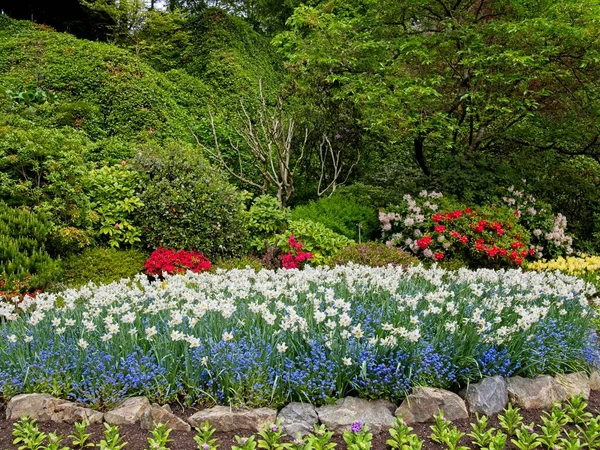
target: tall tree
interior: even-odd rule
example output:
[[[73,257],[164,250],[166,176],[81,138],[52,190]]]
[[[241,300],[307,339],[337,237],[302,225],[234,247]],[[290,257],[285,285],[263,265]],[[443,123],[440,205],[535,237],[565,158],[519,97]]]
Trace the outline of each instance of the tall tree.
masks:
[[[279,35],[275,41],[285,55],[296,82],[323,91],[340,101],[355,105],[360,111],[360,123],[364,130],[377,133],[389,141],[409,146],[415,161],[425,174],[431,174],[430,159],[444,153],[460,161],[468,161],[479,153],[489,151],[508,151],[512,148],[552,149],[565,154],[586,154],[600,162],[600,4],[594,0],[562,1],[554,0],[338,0],[322,2],[316,6],[299,6],[289,21],[291,29]]]

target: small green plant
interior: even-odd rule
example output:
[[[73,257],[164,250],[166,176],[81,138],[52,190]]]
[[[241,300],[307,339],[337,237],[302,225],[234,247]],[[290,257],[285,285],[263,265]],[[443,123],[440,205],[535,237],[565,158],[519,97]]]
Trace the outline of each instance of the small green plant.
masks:
[[[333,450],[337,444],[331,441],[333,436],[333,432],[328,432],[323,424],[319,426],[315,425],[314,428],[314,432],[309,434],[305,438],[306,445],[305,450]]]
[[[459,446],[459,442],[465,434],[459,431],[456,426],[452,425],[451,422],[445,420],[444,418],[443,411],[440,410],[438,414],[434,416],[435,422],[430,428],[432,429],[431,439],[435,442],[446,446],[447,450],[468,450],[468,447],[463,446]]]
[[[580,425],[576,426],[587,448],[592,449],[600,447],[600,416],[595,417],[587,421],[584,428]]]
[[[248,212],[247,224],[249,233],[251,237],[249,242],[251,249],[259,254],[263,254],[266,250],[269,240],[277,234],[284,232],[287,228],[291,219],[291,212],[289,208],[280,208],[276,198],[266,195],[262,195],[255,198]]]
[[[423,443],[415,433],[411,433],[413,429],[405,424],[401,415],[399,415],[394,425],[389,431],[391,438],[386,441],[386,444],[393,450],[421,450]]]
[[[521,424],[521,426],[515,430],[515,435],[516,439],[511,439],[511,442],[520,450],[532,450],[538,447],[542,443],[538,440],[539,436],[534,430],[534,423],[528,424],[530,425]]]
[[[360,421],[356,421],[351,424],[351,430],[343,432],[343,438],[347,446],[347,450],[370,450],[372,446],[372,441],[373,435],[369,432],[367,426]]]
[[[569,430],[565,438],[561,438],[559,448],[566,450],[578,450],[586,447],[586,445],[582,443],[577,432],[574,430]],[[592,446],[588,448],[593,448]]]
[[[72,446],[77,449],[82,450],[88,447],[94,447],[94,444],[90,440],[91,434],[86,432],[89,424],[86,420],[79,422],[75,422],[74,426],[75,428],[75,432],[68,436],[71,440]]]
[[[196,429],[196,434],[194,437],[194,441],[196,442],[198,450],[217,450],[219,446],[216,442],[217,440],[212,437],[215,431],[208,421],[205,421],[203,425]]]
[[[96,446],[101,450],[122,450],[127,444],[127,442],[123,442],[123,440],[120,434],[118,426],[112,426],[105,422],[104,438]]]
[[[485,448],[489,447],[491,442],[495,435],[496,429],[494,428],[488,428],[489,423],[487,415],[479,416],[479,414],[476,414],[476,422],[471,424],[472,431],[468,435],[472,440],[473,445],[479,448]]]
[[[169,437],[172,429],[168,428],[166,424],[157,424],[151,432],[151,437],[148,437],[149,450],[167,450],[168,448],[167,444],[170,442]]]
[[[18,448],[18,450],[39,450],[43,449],[43,444],[47,436],[47,435],[39,430],[37,423],[35,419],[31,419],[27,416],[23,416],[19,421],[14,424],[13,431],[12,433],[14,438],[13,443],[14,445],[21,444]]]
[[[62,443],[63,439],[61,435],[58,435],[54,432],[48,434],[48,444],[42,448],[45,450],[69,450],[69,446],[62,446]]]
[[[237,444],[232,446],[232,450],[255,450],[257,446],[257,443],[254,435],[247,437],[241,437],[236,435],[235,440]]]
[[[504,411],[504,414],[499,415],[498,418],[500,425],[506,432],[510,436],[514,436],[516,431],[521,425],[523,419],[519,412],[519,408],[514,407],[510,403]]]
[[[542,423],[539,428],[541,432],[539,437],[539,441],[548,449],[554,449],[558,441],[561,434],[562,427],[560,423],[550,414],[544,413],[541,418]]]
[[[586,411],[587,403],[582,396],[575,396],[565,403],[564,408],[566,414],[572,423],[577,424],[582,424],[586,422],[593,417],[592,414]]]
[[[276,423],[268,425],[261,431],[258,433],[260,437],[258,441],[258,448],[266,450],[286,450],[290,448],[289,443],[282,443],[281,440],[283,435],[283,431],[281,426],[278,420]]]
[[[488,446],[482,449],[483,450],[504,450],[506,444],[507,436],[506,434],[499,430],[495,433],[495,434],[491,439]]]

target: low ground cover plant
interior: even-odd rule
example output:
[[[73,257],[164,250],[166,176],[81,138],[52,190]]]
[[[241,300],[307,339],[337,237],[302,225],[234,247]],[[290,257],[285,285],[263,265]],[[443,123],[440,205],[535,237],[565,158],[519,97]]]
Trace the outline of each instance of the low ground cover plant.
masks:
[[[558,273],[483,270],[450,272],[421,266],[373,268],[350,265],[275,271],[233,270],[225,272],[166,276],[163,281],[151,283],[145,276],[91,289],[68,290],[58,294],[43,293],[18,304],[1,304],[0,343],[0,394],[6,398],[21,392],[49,392],[103,409],[130,395],[146,395],[153,401],[254,406],[280,405],[295,399],[319,404],[347,395],[398,400],[416,384],[448,388],[489,376],[531,375],[589,369],[599,363],[593,311],[587,300],[596,290],[582,280]]]

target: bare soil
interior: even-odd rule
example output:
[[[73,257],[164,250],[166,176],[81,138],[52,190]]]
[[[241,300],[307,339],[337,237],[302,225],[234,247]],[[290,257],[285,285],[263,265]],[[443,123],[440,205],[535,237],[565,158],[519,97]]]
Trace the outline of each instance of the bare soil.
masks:
[[[148,431],[143,430],[137,425],[120,426],[121,434],[127,444],[124,450],[144,450],[148,448],[147,438],[151,435]],[[174,450],[196,450],[196,445],[193,439],[194,432],[177,432],[173,431],[170,436],[169,449]],[[16,450],[18,446],[12,445],[12,422],[5,419],[5,405],[0,405],[0,449],[7,449]],[[433,442],[429,437],[431,433],[430,423],[410,425],[414,431],[424,442],[423,450],[442,449],[441,445]],[[50,423],[39,423],[40,429],[45,432],[57,432],[65,437],[63,444],[67,446],[71,442],[66,437],[74,431],[74,426],[67,424]],[[219,446],[219,450],[231,450],[231,446],[235,444],[234,435],[247,436],[253,434],[247,430],[239,430],[239,432],[223,433],[215,433]],[[541,410],[520,410],[525,423],[540,423]],[[592,392],[588,404],[588,410],[595,415],[600,414],[600,392]],[[373,450],[387,450],[386,441],[390,436],[386,433],[381,433],[374,436],[373,441]],[[102,439],[104,428],[103,424],[90,425],[88,430],[92,435],[92,442],[97,443]],[[474,415],[467,419],[453,422],[462,431],[467,433],[471,430],[470,425],[475,419]],[[173,408],[175,414],[183,418],[187,417],[194,412],[189,410],[184,413],[181,409]],[[334,441],[338,444],[336,449],[345,450],[346,446],[340,436],[335,436]],[[490,419],[490,426],[499,428],[497,417],[493,415]],[[473,448],[468,437],[463,437],[461,444]],[[512,443],[507,442],[506,450],[510,450],[515,448]]]

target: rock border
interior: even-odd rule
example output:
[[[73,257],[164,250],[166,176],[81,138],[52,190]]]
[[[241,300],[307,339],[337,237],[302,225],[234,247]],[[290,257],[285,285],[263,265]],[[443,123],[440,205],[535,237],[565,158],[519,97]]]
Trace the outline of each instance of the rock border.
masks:
[[[267,424],[279,420],[285,432],[292,436],[312,431],[314,425],[323,424],[331,431],[341,435],[353,421],[360,420],[369,426],[373,432],[383,431],[392,425],[396,417],[401,415],[407,424],[431,422],[435,414],[442,410],[448,420],[463,419],[474,413],[490,415],[501,411],[510,403],[523,409],[542,409],[577,395],[589,398],[590,391],[600,391],[600,373],[594,370],[591,375],[581,372],[553,376],[543,375],[530,379],[517,376],[506,379],[498,376],[484,378],[480,382],[471,384],[457,394],[446,390],[428,387],[416,387],[399,406],[385,400],[368,400],[352,397],[339,398],[335,404],[318,407],[305,403],[290,403],[278,411],[269,408],[241,409],[218,406],[197,411],[185,420],[175,415],[168,405],[151,404],[145,396],[128,398],[111,410],[104,413],[45,394],[21,394],[11,398],[6,407],[6,419],[15,421],[25,415],[42,422],[55,422],[72,423],[86,419],[91,423],[105,422],[118,425],[139,423],[142,429],[148,430],[158,423],[166,423],[173,431],[189,432],[207,420],[218,431],[230,431],[245,430],[258,432]]]

